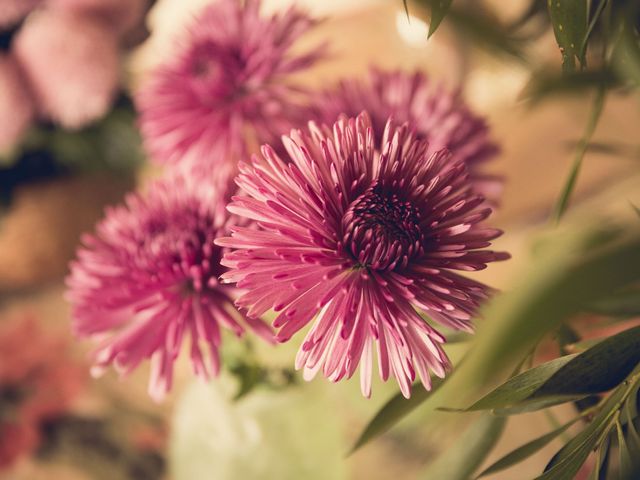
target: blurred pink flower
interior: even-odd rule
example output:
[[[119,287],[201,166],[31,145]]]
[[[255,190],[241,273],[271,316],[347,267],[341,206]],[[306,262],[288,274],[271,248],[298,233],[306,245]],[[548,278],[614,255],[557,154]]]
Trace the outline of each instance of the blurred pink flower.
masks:
[[[386,71],[372,68],[366,81],[351,79],[342,80],[335,87],[325,90],[315,101],[315,116],[319,122],[331,125],[341,113],[353,118],[365,109],[370,115],[376,138],[381,136],[389,117],[400,123],[408,122],[416,131],[416,136],[429,142],[428,152],[433,153],[444,148],[450,150],[453,161],[463,160],[467,165],[476,190],[492,200],[497,200],[503,191],[501,178],[480,173],[478,167],[496,156],[500,149],[490,139],[486,122],[472,112],[465,104],[459,92],[452,93],[440,86],[434,86],[429,78],[421,72]]]
[[[321,56],[322,48],[317,48],[303,54],[290,54],[290,47],[316,22],[294,8],[270,17],[260,17],[260,0],[220,0],[205,9],[188,29],[187,35],[181,42],[176,56],[153,73],[137,94],[137,102],[141,115],[141,129],[146,145],[154,160],[160,163],[177,164],[201,163],[208,166],[220,163],[230,157],[235,159],[245,154],[248,145],[277,141],[280,135],[303,119],[304,109],[299,101],[303,90],[287,83],[287,76],[311,66]]]
[[[5,54],[0,54],[0,152],[8,151],[15,145],[32,122],[34,117],[34,104],[18,66],[12,57]]]
[[[296,358],[296,368],[304,368],[305,378],[312,378],[321,368],[325,376],[334,381],[353,376],[360,363],[362,394],[370,396],[373,349],[376,344],[382,380],[393,375],[408,398],[416,370],[425,388],[431,388],[430,371],[442,377],[450,364],[441,346],[446,339],[414,310],[423,310],[433,321],[457,330],[472,331],[472,317],[491,289],[454,272],[484,269],[487,263],[508,258],[507,254],[482,249],[502,233],[481,224],[492,212],[471,189],[465,163],[443,151],[431,153],[426,142],[416,139],[407,125],[395,127],[390,121],[381,139],[377,138],[366,112],[356,118],[341,118],[331,129],[310,124],[308,131],[294,130],[284,142],[290,159],[280,159],[268,145],[262,148],[262,157],[255,156],[251,165],[241,164],[237,182],[245,196],[235,197],[228,210],[255,221],[259,227],[232,226],[232,236],[215,240],[218,245],[234,249],[221,262],[230,269],[221,279],[247,291],[235,303],[248,311],[248,317],[258,317],[271,308],[281,312],[272,325],[280,330],[275,339],[284,343],[307,324],[314,321]]]
[[[1,0],[0,7],[0,28],[9,27],[20,22],[23,18],[40,4],[42,3],[42,0]]]
[[[48,4],[51,8],[57,8],[80,15],[87,15],[106,22],[120,34],[125,32],[137,25],[141,20],[147,8],[148,0],[47,0]]]
[[[232,300],[236,289],[219,284],[218,278],[225,270],[219,263],[223,250],[212,243],[224,230],[229,219],[223,198],[212,187],[181,175],[155,181],[145,194],[129,194],[125,205],[107,210],[106,218],[98,224],[95,234],[85,236],[67,279],[67,298],[71,303],[75,331],[78,335],[96,337],[99,343],[94,358],[98,372],[112,363],[122,374],[133,371],[143,359],[152,358],[152,371],[149,392],[158,401],[172,387],[173,363],[179,354],[183,337],[191,336],[191,359],[196,375],[206,378],[217,374],[219,367],[220,325],[241,336],[246,326],[269,341],[273,340],[270,328],[259,320],[244,317],[234,309]]]
[[[40,434],[40,423],[44,420],[53,418],[68,411],[72,402],[80,392],[85,382],[84,370],[66,351],[67,345],[64,338],[46,333],[39,327],[33,318],[28,317],[19,322],[12,322],[0,328],[0,467],[9,465],[38,446]]]
[[[119,66],[117,39],[105,24],[92,18],[67,14],[52,10],[43,10],[30,15],[25,24],[18,32],[13,45],[15,55],[26,76],[42,114],[66,128],[74,129],[79,128],[103,116],[110,107],[118,86]]]

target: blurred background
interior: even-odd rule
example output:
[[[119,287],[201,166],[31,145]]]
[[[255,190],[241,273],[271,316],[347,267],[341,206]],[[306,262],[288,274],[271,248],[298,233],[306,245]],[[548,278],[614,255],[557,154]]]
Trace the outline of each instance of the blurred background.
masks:
[[[118,203],[126,193],[158,173],[144,161],[130,93],[155,66],[170,56],[183,27],[208,0],[143,0],[127,21],[120,20],[107,31],[93,32],[91,24],[40,26],[37,9],[19,23],[0,23],[0,47],[6,72],[0,72],[0,364],[0,381],[9,385],[27,364],[38,372],[17,379],[30,388],[46,390],[30,428],[0,435],[0,479],[242,479],[246,478],[309,479],[354,479],[423,478],[427,464],[454,441],[462,421],[442,412],[421,413],[420,408],[390,431],[351,456],[345,455],[367,422],[398,388],[376,381],[371,400],[362,398],[357,380],[333,384],[320,377],[308,384],[301,380],[285,390],[259,388],[234,402],[235,378],[227,373],[209,385],[193,379],[186,359],[178,360],[175,387],[163,404],[152,403],[146,392],[148,369],[142,367],[123,380],[110,371],[98,379],[90,378],[87,354],[91,346],[72,337],[63,280],[82,233],[91,231],[106,206]],[[532,66],[507,55],[489,50],[445,20],[436,34],[427,40],[428,25],[418,9],[405,10],[402,0],[306,0],[294,2],[324,20],[301,44],[328,41],[331,56],[299,78],[306,86],[317,87],[344,76],[364,76],[369,65],[422,70],[451,89],[460,88],[471,108],[488,119],[492,138],[502,147],[498,159],[487,166],[489,172],[505,176],[504,196],[490,223],[505,230],[495,249],[510,251],[513,260],[494,265],[474,277],[504,290],[534,261],[533,247],[549,228],[548,217],[571,168],[574,151],[584,131],[594,93],[590,90],[550,95],[533,102],[522,96],[532,78]],[[608,94],[602,115],[587,152],[566,219],[567,225],[580,225],[598,219],[627,221],[635,215],[629,204],[640,205],[639,147],[640,109],[637,95]],[[40,70],[45,79],[40,97],[57,122],[33,121],[33,112],[22,111],[7,64],[9,54],[29,72]],[[61,112],[45,90],[69,88],[69,71],[77,66],[60,58],[70,41],[88,43],[78,59],[96,75],[94,89],[76,90],[64,106],[77,112]],[[548,416],[539,412],[513,417],[486,464],[550,428]],[[546,28],[525,47],[536,68],[558,68],[560,55],[552,29]],[[524,16],[531,2],[484,0],[473,4],[505,25]],[[556,440],[513,470],[489,478],[534,478],[561,444]],[[291,367],[297,345],[287,344],[275,349],[255,346],[252,354],[274,369]],[[9,411],[12,397],[21,394],[0,384],[0,419]],[[292,3],[285,0],[265,0],[264,9],[272,12]],[[467,347],[453,343],[447,350],[455,360]],[[108,44],[103,51],[90,45],[92,34]],[[0,18],[12,8],[7,0],[0,0]],[[570,407],[557,407],[556,417],[567,417]],[[61,30],[76,38],[52,41]],[[114,85],[101,85],[112,75]]]

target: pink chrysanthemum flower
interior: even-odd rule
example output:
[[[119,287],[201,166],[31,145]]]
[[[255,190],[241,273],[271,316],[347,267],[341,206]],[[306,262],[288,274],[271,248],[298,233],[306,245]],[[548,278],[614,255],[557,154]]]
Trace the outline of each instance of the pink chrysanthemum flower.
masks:
[[[331,130],[311,123],[308,131],[294,131],[283,141],[290,158],[284,162],[268,145],[262,148],[263,157],[254,156],[252,166],[241,164],[237,182],[246,196],[235,197],[228,210],[258,222],[259,228],[232,227],[232,236],[215,241],[219,245],[236,249],[225,256],[222,263],[231,269],[221,277],[247,291],[235,303],[248,310],[248,317],[258,317],[271,308],[280,312],[273,325],[279,329],[276,339],[282,343],[313,320],[296,360],[296,368],[304,368],[305,378],[312,378],[319,369],[332,381],[351,377],[360,363],[362,394],[370,396],[373,347],[377,347],[380,375],[384,380],[393,375],[408,398],[416,370],[425,388],[431,388],[430,371],[442,377],[450,364],[441,346],[446,339],[416,312],[422,310],[434,321],[449,328],[472,331],[471,319],[481,301],[487,297],[489,288],[454,272],[484,269],[487,262],[509,258],[506,254],[482,249],[502,232],[481,225],[492,209],[483,207],[483,198],[472,192],[465,164],[444,150],[429,154],[429,144],[414,137],[407,125],[396,127],[389,121],[378,149],[369,117],[364,113],[354,119],[341,118]]]
[[[119,55],[116,35],[99,20],[55,10],[44,10],[32,13],[19,31],[12,46],[16,58],[21,67],[32,90],[43,115],[66,128],[74,129],[79,128],[103,116],[111,105],[119,80]]]
[[[129,194],[124,205],[108,210],[105,219],[98,224],[95,235],[86,235],[67,279],[67,298],[71,303],[75,330],[79,335],[96,337],[100,340],[94,357],[98,373],[111,363],[123,374],[135,369],[142,360],[151,357],[152,369],[149,391],[152,397],[159,400],[171,388],[173,363],[179,353],[183,337],[191,336],[191,360],[196,375],[206,378],[217,374],[219,367],[220,325],[239,335],[248,327],[269,341],[273,338],[270,328],[261,321],[241,315],[232,307],[235,289],[219,284],[218,279],[225,269],[219,264],[223,249],[214,245],[214,239],[224,232],[229,216],[224,209],[224,200],[209,186],[181,175],[153,182],[145,195]]]
[[[342,113],[353,118],[365,109],[370,115],[375,135],[380,139],[388,118],[392,117],[399,123],[409,122],[416,132],[417,137],[429,141],[429,154],[446,147],[451,153],[453,161],[461,160],[466,163],[476,190],[492,200],[498,200],[502,190],[502,179],[477,171],[480,165],[496,156],[499,150],[489,137],[487,124],[483,119],[475,115],[465,104],[459,92],[453,93],[434,85],[423,72],[384,71],[377,69],[371,69],[367,80],[343,80],[334,87],[323,92],[314,103],[315,116],[320,123],[333,124]]]
[[[25,131],[31,124],[34,118],[35,109],[33,101],[17,65],[12,56],[0,54],[0,154],[8,151],[18,142]]]
[[[322,54],[322,48],[316,48],[305,54],[292,55],[289,51],[295,41],[317,22],[294,8],[270,17],[260,17],[260,0],[219,0],[204,10],[189,28],[188,33],[174,59],[159,68],[139,91],[137,101],[141,116],[141,130],[147,147],[155,161],[168,164],[181,164],[199,162],[208,165],[244,155],[248,145],[273,142],[305,116],[301,103],[301,89],[287,83],[287,75],[310,67]]]

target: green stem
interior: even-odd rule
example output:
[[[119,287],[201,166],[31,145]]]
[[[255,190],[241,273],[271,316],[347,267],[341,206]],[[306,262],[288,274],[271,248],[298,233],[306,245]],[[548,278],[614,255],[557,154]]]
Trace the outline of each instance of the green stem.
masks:
[[[605,87],[600,87],[596,93],[591,111],[584,134],[577,146],[574,159],[573,165],[561,194],[553,210],[552,217],[553,221],[558,224],[567,208],[569,200],[574,189],[579,172],[587,149],[591,138],[595,130],[602,113],[606,92]]]

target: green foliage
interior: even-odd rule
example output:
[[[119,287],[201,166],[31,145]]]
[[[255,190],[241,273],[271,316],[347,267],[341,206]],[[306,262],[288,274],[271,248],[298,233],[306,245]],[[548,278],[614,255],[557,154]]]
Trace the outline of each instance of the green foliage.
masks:
[[[452,0],[434,0],[430,2],[431,4],[431,18],[429,28],[428,37],[430,37],[434,34],[441,22],[447,14],[452,3]]]
[[[559,403],[566,402],[592,394],[606,392],[622,382],[640,361],[640,327],[635,327],[603,340],[580,354],[561,357],[533,368],[511,378],[467,409],[467,411],[493,409],[498,413],[514,413],[535,410]]]
[[[474,423],[456,440],[454,445],[450,448],[431,465],[421,477],[427,480],[431,479],[448,480],[467,480],[482,463],[498,441],[504,429],[507,418],[494,416],[490,414],[484,414]]]
[[[547,0],[548,9],[555,36],[562,55],[562,63],[564,71],[571,71],[575,69],[577,58],[581,65],[585,66],[585,58],[582,49],[583,42],[587,36],[588,25],[587,22],[588,6],[589,2],[582,0]]]
[[[517,448],[501,458],[488,467],[479,474],[478,478],[504,470],[513,466],[528,458],[539,451],[562,434],[579,419],[576,418],[570,422]]]
[[[413,389],[411,397],[407,399],[399,392],[395,395],[384,405],[367,425],[355,443],[351,450],[352,453],[360,448],[375,438],[389,430],[395,424],[408,415],[430,397],[432,393],[438,389],[442,383],[441,379],[435,378],[432,382],[432,387],[431,391],[425,390],[421,385]]]

